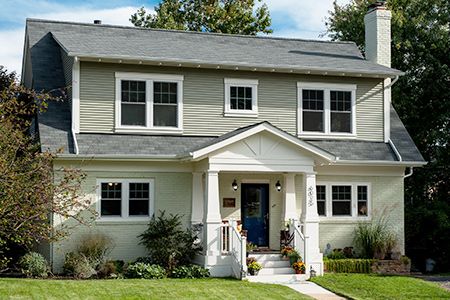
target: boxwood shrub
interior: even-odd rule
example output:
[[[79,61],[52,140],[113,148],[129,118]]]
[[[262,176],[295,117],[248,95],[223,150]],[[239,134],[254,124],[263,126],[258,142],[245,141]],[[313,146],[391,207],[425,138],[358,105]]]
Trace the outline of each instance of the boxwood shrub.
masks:
[[[371,273],[371,267],[374,261],[373,259],[324,259],[324,265],[326,272],[345,273]]]
[[[158,265],[153,265],[140,262],[129,264],[126,270],[125,275],[127,278],[133,278],[154,279],[161,279],[166,277],[166,272],[164,268]]]
[[[175,278],[206,278],[210,276],[209,271],[209,270],[197,265],[187,265],[185,266],[181,266],[174,269],[170,272],[170,277]]]

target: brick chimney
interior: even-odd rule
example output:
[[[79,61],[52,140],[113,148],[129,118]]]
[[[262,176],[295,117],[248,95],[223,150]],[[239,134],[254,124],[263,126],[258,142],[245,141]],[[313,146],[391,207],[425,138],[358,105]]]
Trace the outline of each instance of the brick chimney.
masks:
[[[380,64],[391,68],[391,12],[385,7],[385,1],[378,0],[374,4],[370,5],[364,19],[365,25],[365,49],[366,59],[372,62]]]

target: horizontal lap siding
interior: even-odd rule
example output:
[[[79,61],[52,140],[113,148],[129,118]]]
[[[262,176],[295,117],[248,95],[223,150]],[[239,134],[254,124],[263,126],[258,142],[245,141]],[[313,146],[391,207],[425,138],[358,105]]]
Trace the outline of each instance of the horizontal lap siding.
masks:
[[[114,131],[115,72],[163,73],[184,75],[183,114],[184,135],[220,135],[238,128],[263,121],[269,121],[274,125],[292,134],[297,134],[297,82],[302,81],[354,84],[358,84],[357,99],[357,126],[358,138],[372,140],[383,140],[383,116],[382,85],[379,79],[345,78],[267,73],[243,72],[233,71],[130,65],[87,62],[81,62],[80,108],[81,132],[101,132],[110,133]],[[258,118],[224,117],[224,78],[258,79]]]

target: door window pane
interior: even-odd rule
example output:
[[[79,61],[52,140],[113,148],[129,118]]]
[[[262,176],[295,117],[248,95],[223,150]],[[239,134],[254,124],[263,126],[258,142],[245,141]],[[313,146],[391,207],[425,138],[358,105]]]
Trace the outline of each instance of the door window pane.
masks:
[[[332,186],[332,215],[335,216],[351,216],[351,186]]]
[[[121,209],[122,187],[122,183],[102,183],[101,186],[101,216],[121,216]]]
[[[129,183],[129,216],[149,216],[149,183]]]
[[[303,126],[303,131],[324,132],[324,90],[308,90],[304,89],[302,92],[302,104],[303,116],[302,120]]]

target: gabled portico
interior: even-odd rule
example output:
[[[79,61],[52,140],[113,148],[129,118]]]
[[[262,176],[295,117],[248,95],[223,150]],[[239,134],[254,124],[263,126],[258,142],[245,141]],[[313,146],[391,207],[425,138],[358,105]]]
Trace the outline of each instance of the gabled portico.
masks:
[[[270,249],[279,249],[279,231],[286,222],[293,221],[297,223],[301,220],[303,225],[302,233],[308,240],[308,246],[301,250],[306,262],[311,266],[320,274],[322,270],[322,259],[319,249],[317,203],[316,203],[314,166],[318,163],[328,163],[334,161],[334,157],[328,153],[280,130],[268,123],[261,123],[245,129],[238,129],[238,133],[230,135],[217,143],[207,146],[192,153],[192,159],[197,162],[197,170],[193,176],[193,182],[192,223],[203,222],[204,265],[211,269],[211,273],[217,276],[229,276],[231,268],[222,253],[221,228],[223,220],[234,221],[244,221],[245,216],[241,216],[245,195],[240,192],[247,184],[253,184],[257,190],[258,185],[267,187],[270,200],[268,208],[270,235]],[[228,209],[223,207],[223,198],[230,198],[235,200],[235,208]],[[281,186],[281,191],[276,190],[276,183]],[[237,186],[235,191],[233,188],[233,183]]]

